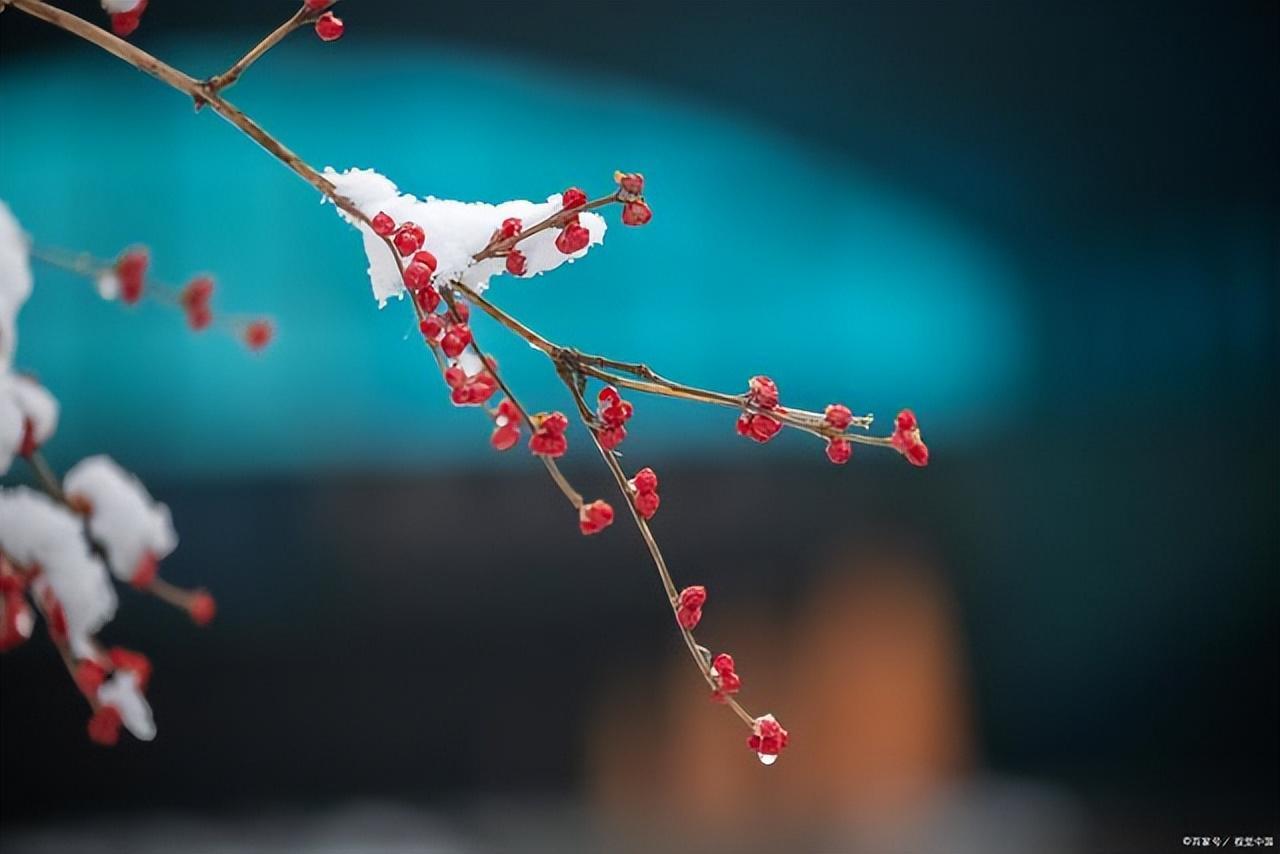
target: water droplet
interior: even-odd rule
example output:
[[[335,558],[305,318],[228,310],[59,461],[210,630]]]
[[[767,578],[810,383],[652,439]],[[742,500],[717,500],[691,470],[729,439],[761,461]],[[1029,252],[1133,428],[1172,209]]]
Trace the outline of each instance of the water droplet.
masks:
[[[778,758],[778,754],[772,754],[758,753],[757,755],[760,762],[765,766],[769,766],[775,763]]]

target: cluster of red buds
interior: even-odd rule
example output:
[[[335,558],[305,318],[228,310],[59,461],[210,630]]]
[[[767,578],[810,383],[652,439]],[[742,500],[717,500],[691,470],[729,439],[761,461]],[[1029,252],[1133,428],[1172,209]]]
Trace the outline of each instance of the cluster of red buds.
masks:
[[[777,387],[773,380],[765,376],[754,376],[749,381],[746,402],[753,410],[744,409],[737,421],[736,426],[738,434],[763,444],[773,438],[782,428],[782,422],[768,413],[779,408],[779,396]]]
[[[632,499],[637,512],[642,518],[649,520],[655,515],[660,505],[660,498],[657,492],[658,480],[655,472],[649,466],[640,470],[628,482],[632,492]]]
[[[904,409],[897,414],[895,421],[895,428],[891,438],[891,444],[896,449],[912,464],[922,468],[928,464],[929,456],[928,448],[922,440],[919,426],[915,415],[911,409]]]
[[[315,22],[315,32],[322,41],[328,42],[337,40],[343,35],[345,27],[343,21],[331,12],[324,12]],[[313,5],[323,0],[309,0],[309,5]],[[325,5],[329,5],[326,1]]]
[[[611,451],[618,447],[627,436],[626,425],[633,415],[633,405],[622,398],[616,388],[605,385],[597,395],[597,417],[602,425],[596,432],[602,447]]]
[[[599,499],[584,504],[579,508],[579,525],[582,535],[592,535],[598,533],[611,525],[614,519],[614,511],[611,505],[605,501]]]
[[[126,305],[135,305],[148,296],[163,304],[176,306],[183,311],[188,325],[194,331],[205,330],[214,324],[215,315],[212,309],[212,298],[215,288],[214,280],[208,275],[196,276],[179,290],[148,279],[151,263],[149,250],[144,246],[133,246],[124,250],[109,264],[88,260],[86,256],[66,257],[59,250],[47,250],[40,256],[51,263],[95,278],[103,295],[108,298],[116,295]],[[266,347],[274,338],[274,327],[269,320],[226,317],[223,324],[251,350],[257,351]]]
[[[94,710],[87,727],[90,740],[104,746],[113,746],[118,743],[125,713],[120,707],[123,703],[111,701],[110,691],[104,692],[109,677],[127,677],[139,694],[145,695],[152,675],[152,665],[144,654],[120,647],[113,647],[102,652],[96,658],[79,660],[73,675],[76,685]]]
[[[428,343],[439,348],[448,358],[455,359],[471,344],[472,334],[467,322],[469,318],[469,307],[462,300],[446,306],[433,280],[438,266],[437,257],[423,248],[426,238],[425,230],[415,223],[408,221],[398,224],[386,212],[380,212],[371,219],[371,226],[376,234],[389,240],[399,255],[408,261],[402,265],[402,278],[420,312],[419,331]],[[487,395],[483,399],[469,402],[483,402]]]
[[[497,383],[492,371],[497,365],[490,360],[489,367],[469,377],[463,368],[456,364],[449,367],[444,371],[445,382],[451,389],[451,401],[457,406],[478,406],[486,402],[497,391]]]
[[[643,198],[644,182],[644,176],[639,173],[626,173],[615,170],[614,179],[619,188],[616,195],[619,201],[623,204],[622,219],[623,223],[629,226],[641,226],[646,224],[652,219],[652,211]]]
[[[851,410],[846,406],[837,403],[828,405],[824,412],[824,421],[834,429],[842,432],[848,428],[854,419]],[[834,464],[842,465],[848,462],[852,455],[852,443],[841,436],[831,438],[828,442],[826,453],[829,460]]]
[[[511,217],[504,220],[491,238],[491,242],[510,240],[517,238],[523,232],[523,221],[519,218]],[[505,260],[505,269],[514,276],[524,276],[528,270],[528,264],[527,257],[518,249],[512,248],[507,253]]]
[[[520,411],[510,399],[503,398],[493,412],[494,430],[490,439],[491,444],[497,451],[506,451],[513,447],[520,441]]]
[[[581,251],[587,247],[590,241],[590,235],[588,229],[580,223],[578,215],[574,214],[564,220],[562,227],[555,241],[555,245],[560,252],[566,255],[571,255]],[[589,197],[578,187],[570,187],[562,193],[562,210],[569,211],[580,209],[586,206]]]
[[[726,703],[729,696],[739,692],[742,685],[741,679],[736,672],[733,657],[726,653],[720,653],[713,658],[710,666],[712,678],[716,686],[712,693],[711,698],[714,702]]]
[[[530,439],[529,447],[533,454],[553,458],[561,457],[567,450],[567,441],[565,434],[569,425],[567,417],[559,411],[548,413],[539,413],[530,417],[533,423],[533,434]]]
[[[115,261],[114,270],[119,286],[120,297],[123,302],[130,305],[136,304],[142,297],[150,261],[148,250],[144,247],[133,247],[122,252]]]
[[[707,592],[704,586],[697,585],[688,587],[680,591],[675,604],[677,621],[681,628],[690,631],[696,628],[702,617],[702,607],[707,599]]]
[[[756,751],[761,762],[766,765],[773,764],[782,750],[788,746],[789,740],[789,734],[776,720],[773,715],[767,714],[755,719],[753,724],[752,733],[747,740],[747,746]]]
[[[186,314],[188,324],[192,329],[197,331],[207,328],[213,320],[213,314],[211,308],[211,300],[214,289],[214,280],[207,276],[201,276],[194,279],[185,286],[180,295],[180,302]]]

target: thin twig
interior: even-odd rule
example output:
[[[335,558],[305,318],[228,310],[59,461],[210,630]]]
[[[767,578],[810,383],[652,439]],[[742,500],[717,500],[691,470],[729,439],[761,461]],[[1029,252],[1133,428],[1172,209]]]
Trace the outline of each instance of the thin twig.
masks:
[[[250,66],[261,58],[273,47],[294,31],[318,19],[322,12],[312,12],[304,4],[288,19],[257,44],[225,71],[208,79],[205,84],[211,91],[219,92],[231,87]]]
[[[525,407],[520,402],[497,370],[496,363],[481,350],[473,330],[469,346],[484,367],[494,379],[506,397],[512,404],[530,431],[536,430],[536,425]],[[538,455],[552,479],[575,509],[579,509],[584,503],[583,495],[574,488],[560,469],[554,459],[545,455]],[[457,308],[453,290],[447,286],[440,288],[455,322],[463,322]]]
[[[632,489],[613,451],[604,448],[593,426],[591,418],[584,414],[583,420],[594,444],[612,475],[653,560],[674,616],[679,614],[679,594],[664,557],[647,521],[636,509]],[[677,626],[688,649],[700,673],[710,688],[715,691],[719,688],[709,664],[691,632],[677,621]],[[576,399],[580,412],[589,414],[589,409],[580,389],[576,377],[561,372],[561,378]],[[732,696],[724,695],[727,704],[749,727],[754,725],[754,719]]]

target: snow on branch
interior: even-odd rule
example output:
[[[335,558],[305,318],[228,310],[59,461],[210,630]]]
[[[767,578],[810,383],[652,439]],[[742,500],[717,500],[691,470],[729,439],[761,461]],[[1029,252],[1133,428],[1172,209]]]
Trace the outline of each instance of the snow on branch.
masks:
[[[478,261],[473,257],[482,252],[505,221],[513,219],[532,224],[552,217],[564,209],[562,194],[554,194],[541,203],[515,199],[495,205],[479,202],[464,202],[431,197],[421,200],[412,195],[400,193],[393,182],[372,169],[349,169],[340,173],[328,167],[323,174],[340,194],[352,202],[371,221],[382,213],[403,228],[405,224],[419,226],[426,235],[419,248],[433,255],[436,263],[434,277],[437,282],[461,281],[478,292],[484,292],[492,276],[507,272],[504,259],[495,257]],[[527,266],[522,275],[527,277],[547,272],[586,255],[590,246],[603,243],[607,225],[599,214],[583,212],[579,220],[587,239],[584,247],[567,255],[556,246],[557,235],[548,229],[520,243]],[[339,208],[341,217],[357,226],[363,236],[373,294],[382,308],[390,298],[406,295],[404,277],[396,258],[388,253],[383,235]]]

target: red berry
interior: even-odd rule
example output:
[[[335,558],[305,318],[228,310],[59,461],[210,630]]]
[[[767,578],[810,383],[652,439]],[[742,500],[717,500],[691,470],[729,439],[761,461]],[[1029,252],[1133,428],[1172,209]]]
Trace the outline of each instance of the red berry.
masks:
[[[569,423],[567,417],[559,411],[555,411],[543,417],[540,423],[539,428],[550,432],[556,435],[561,435],[567,430]]]
[[[511,400],[505,398],[497,405],[497,417],[505,419],[506,423],[518,423],[520,416],[519,410]]]
[[[693,585],[685,588],[681,590],[678,596],[678,601],[679,607],[684,608],[699,609],[704,605],[707,600],[707,592],[705,587],[700,585]]]
[[[211,622],[216,613],[216,601],[208,592],[201,590],[192,595],[187,604],[187,610],[193,622],[200,626],[204,626]]]
[[[739,675],[732,671],[717,674],[716,681],[719,687],[712,693],[712,700],[716,702],[725,703],[729,695],[738,693],[741,689],[742,681]]]
[[[848,462],[852,455],[852,444],[848,440],[841,438],[835,438],[830,440],[827,446],[826,453],[829,460],[833,463],[838,465],[842,465]]]
[[[890,441],[893,447],[905,456],[910,463],[918,467],[923,467],[928,464],[929,456],[928,448],[922,440],[918,422],[913,412],[909,409],[904,409],[897,414],[895,421],[895,429]]]
[[[764,443],[768,441],[781,430],[782,424],[773,418],[764,414],[743,413],[739,418],[736,425],[739,434],[759,443]]]
[[[570,187],[563,192],[562,197],[562,208],[568,210],[584,206],[588,200],[586,193],[579,188],[575,187]]]
[[[425,241],[425,232],[421,227],[412,222],[406,222],[401,224],[394,234],[393,242],[398,252],[403,256],[409,256],[418,251]]]
[[[310,11],[320,11],[333,4],[334,0],[305,0],[305,6]]]
[[[905,455],[908,461],[913,465],[919,467],[923,467],[927,466],[929,459],[929,454],[927,446],[923,441],[918,440],[907,448]]]
[[[108,651],[108,655],[114,668],[131,671],[135,674],[139,690],[145,692],[152,674],[152,666],[148,657],[143,654],[121,647],[113,647]]]
[[[120,712],[113,706],[105,705],[97,707],[88,724],[88,735],[93,742],[105,746],[113,746],[118,743],[122,720]]]
[[[403,279],[406,285],[413,290],[423,289],[427,287],[432,277],[432,270],[426,265],[417,261],[413,261],[404,268]]]
[[[647,520],[652,518],[656,513],[660,505],[660,496],[655,492],[639,492],[634,497],[634,503],[638,514],[643,518]]]
[[[461,354],[472,340],[472,336],[468,326],[464,324],[451,324],[446,327],[443,337],[440,342],[441,347],[446,356],[454,359]]]
[[[464,370],[456,364],[447,368],[444,372],[444,380],[449,387],[455,389],[462,387],[467,382],[467,377]]]
[[[722,653],[715,656],[711,663],[711,669],[720,674],[731,673],[735,671],[735,662],[730,654]]]
[[[551,457],[559,457],[567,451],[567,441],[563,435],[568,425],[568,420],[562,413],[554,412],[546,415],[535,416],[535,422],[536,427],[529,443],[529,447],[534,454]]]
[[[129,36],[136,30],[140,23],[140,19],[146,8],[148,0],[141,0],[128,12],[117,13],[110,16],[113,33],[122,38]]]
[[[208,276],[200,276],[190,281],[183,289],[179,297],[180,303],[188,310],[207,305],[211,298],[215,285],[213,279]]]
[[[578,223],[570,223],[560,232],[555,241],[556,248],[563,254],[570,255],[583,250],[589,245],[590,235],[587,229]]]
[[[779,400],[779,393],[776,384],[768,376],[754,376],[749,381],[749,388],[747,396],[748,402],[762,409],[772,409],[778,406]]]
[[[98,690],[105,679],[106,675],[105,669],[95,661],[86,659],[78,662],[74,676],[75,683],[83,695],[88,698],[96,698]]]
[[[498,231],[498,238],[506,240],[518,236],[522,231],[523,227],[521,219],[513,217],[505,219],[502,223]]]
[[[789,744],[789,734],[770,714],[755,719],[752,733],[747,740],[748,746],[762,756],[775,757]],[[771,758],[767,760],[761,759],[767,764],[771,764],[775,760]]]
[[[336,40],[342,36],[344,31],[343,21],[331,12],[326,12],[316,21],[315,30],[320,39],[327,42]]]
[[[420,331],[424,338],[430,341],[437,341],[443,333],[444,326],[440,318],[436,315],[432,314],[428,314],[419,324]]]
[[[695,629],[699,623],[702,615],[701,608],[686,608],[682,607],[677,610],[677,621],[679,625],[687,631],[691,631]]]
[[[527,271],[527,260],[523,253],[517,250],[512,250],[507,254],[505,265],[507,271],[516,276],[523,276]]]
[[[273,327],[269,321],[260,320],[251,322],[244,328],[244,341],[251,350],[257,351],[266,347],[273,338]]]
[[[849,408],[841,404],[829,404],[824,411],[824,420],[832,427],[838,430],[843,430],[847,428],[852,421],[852,413]]]
[[[608,451],[614,450],[626,439],[627,433],[625,426],[618,425],[604,428],[596,431],[596,434],[601,446]]]
[[[149,252],[144,248],[129,250],[120,255],[115,264],[115,273],[120,285],[120,297],[127,304],[134,304],[138,302],[143,292],[146,274],[149,266]]]
[[[195,331],[200,331],[210,326],[213,319],[213,315],[211,310],[207,306],[201,305],[187,310],[187,321],[189,326]]]
[[[434,273],[437,268],[437,260],[431,252],[422,249],[414,254],[412,260],[414,262],[423,264],[429,268]]]
[[[624,193],[632,195],[639,195],[643,193],[644,185],[644,176],[640,173],[626,173],[619,171],[615,171],[614,176],[615,181]]]
[[[608,527],[613,522],[614,512],[611,506],[603,500],[598,500],[582,505],[579,516],[580,530],[585,535],[591,535],[599,532]]]
[[[376,235],[385,237],[391,235],[396,229],[396,225],[394,219],[384,212],[380,212],[371,219],[371,226]],[[326,4],[329,0],[325,0]]]
[[[653,492],[657,489],[658,483],[658,479],[655,472],[650,467],[645,467],[638,471],[630,482],[637,492]]]
[[[158,561],[152,553],[146,552],[139,561],[130,580],[130,584],[136,589],[143,590],[147,589],[155,579],[158,571]]]
[[[520,436],[519,426],[515,423],[509,423],[509,424],[495,428],[490,440],[491,445],[497,450],[502,451],[506,451],[513,447],[518,443]]]
[[[625,225],[632,226],[642,226],[650,222],[653,213],[647,203],[642,200],[628,202],[623,206],[622,220]]]
[[[429,313],[433,312],[439,304],[441,299],[439,294],[434,287],[427,285],[414,290],[414,296],[415,300],[419,306],[424,312]]]

